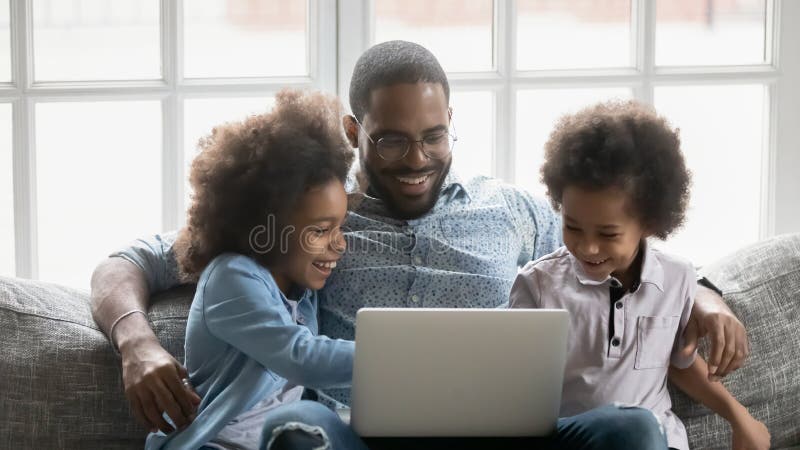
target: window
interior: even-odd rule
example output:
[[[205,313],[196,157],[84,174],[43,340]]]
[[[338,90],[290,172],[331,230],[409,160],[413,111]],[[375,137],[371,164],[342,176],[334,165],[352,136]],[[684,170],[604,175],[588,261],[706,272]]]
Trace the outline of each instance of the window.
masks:
[[[744,245],[781,231],[800,231],[800,208],[790,201],[789,187],[800,193],[800,182],[794,181],[800,168],[796,148],[800,147],[798,132],[780,128],[782,116],[789,113],[791,101],[797,102],[800,59],[794,27],[784,25],[800,19],[797,2],[762,0],[627,0],[555,2],[548,0],[483,1],[479,0],[446,0],[409,7],[404,0],[375,0],[371,2],[349,2],[349,6],[363,9],[345,15],[339,26],[364,39],[346,40],[340,47],[340,64],[351,66],[360,52],[371,44],[390,39],[413,40],[427,46],[438,56],[451,81],[453,117],[459,137],[452,166],[461,173],[497,176],[539,195],[545,194],[539,179],[544,144],[558,117],[598,101],[635,98],[652,104],[682,131],[684,153],[695,178],[687,224],[667,242],[656,244],[692,259],[698,265],[709,263]],[[793,168],[774,166],[776,160],[785,160]],[[348,86],[340,86],[340,94],[346,95]],[[350,74],[340,68],[340,78]]]
[[[355,59],[371,44],[392,39],[414,40],[426,46],[440,59],[451,81],[453,119],[458,138],[452,167],[465,177],[481,174],[498,177],[541,195],[538,170],[544,143],[557,117],[594,102],[612,98],[636,98],[653,104],[681,129],[686,156],[695,178],[688,225],[664,246],[703,264],[756,239],[800,229],[800,210],[795,199],[800,191],[800,111],[800,28],[800,2],[781,0],[625,0],[557,2],[546,0],[163,0],[0,0],[0,274],[42,279],[87,288],[92,267],[108,253],[138,235],[182,226],[191,191],[185,179],[199,139],[209,133],[213,125],[269,109],[279,88],[293,86],[336,92],[345,100]]]
[[[269,110],[275,93],[285,85],[335,91],[336,3],[322,0],[207,0],[199,1],[117,0],[69,1],[49,0],[0,1],[0,274],[37,278],[88,289],[92,269],[104,256],[139,235],[177,228],[183,221],[191,190],[184,181],[199,138],[209,133],[213,125]]]

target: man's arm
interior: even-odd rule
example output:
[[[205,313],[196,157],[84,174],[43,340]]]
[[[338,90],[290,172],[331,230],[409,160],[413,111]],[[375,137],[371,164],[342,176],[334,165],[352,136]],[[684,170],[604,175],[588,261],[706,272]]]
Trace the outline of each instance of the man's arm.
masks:
[[[200,399],[193,391],[184,387],[180,381],[187,376],[185,370],[160,344],[144,314],[125,314],[136,310],[147,312],[150,290],[148,280],[160,279],[151,273],[149,278],[146,271],[155,272],[150,265],[136,264],[129,257],[111,257],[100,263],[93,273],[91,283],[91,300],[93,317],[100,327],[119,350],[122,359],[123,381],[126,396],[137,419],[151,430],[160,429],[168,433],[172,428],[163,418],[161,413],[166,411],[178,427],[188,424]],[[130,248],[121,253],[132,253],[135,249]],[[152,257],[164,256],[153,253]],[[113,336],[109,334],[113,325]]]
[[[710,343],[710,352],[708,356],[708,375],[711,382],[727,375],[742,366],[749,352],[749,346],[745,328],[716,292],[703,286],[697,286],[694,304],[684,335],[685,343],[681,351],[685,355],[689,355],[697,349],[698,339],[708,335]]]
[[[551,253],[563,245],[561,216],[557,213],[545,199],[533,197],[530,193],[513,188],[507,195],[509,205],[515,218],[515,224],[520,234],[525,242],[517,263],[519,266],[523,266],[529,262]]]

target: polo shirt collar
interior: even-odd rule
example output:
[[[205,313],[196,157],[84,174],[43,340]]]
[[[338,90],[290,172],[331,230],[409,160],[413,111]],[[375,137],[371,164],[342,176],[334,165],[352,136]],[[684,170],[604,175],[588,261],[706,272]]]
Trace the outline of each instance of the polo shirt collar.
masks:
[[[655,252],[644,239],[640,245],[640,251],[643,252],[642,266],[639,283],[650,283],[657,287],[660,291],[664,291],[663,285],[664,281],[664,277],[663,268]],[[570,260],[573,266],[574,273],[581,284],[590,286],[613,285],[614,282],[618,283],[620,281],[610,275],[605,279],[599,281],[591,278],[586,274],[577,258],[570,253]]]

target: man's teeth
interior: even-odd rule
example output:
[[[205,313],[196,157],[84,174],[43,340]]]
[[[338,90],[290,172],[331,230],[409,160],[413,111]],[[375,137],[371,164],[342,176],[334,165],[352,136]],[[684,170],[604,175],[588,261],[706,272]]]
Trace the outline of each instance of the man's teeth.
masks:
[[[330,261],[332,262],[313,262],[314,265],[318,267],[328,269],[332,269],[336,267],[336,262],[334,261]]]
[[[422,177],[416,178],[410,178],[397,176],[396,179],[401,182],[407,184],[420,184],[424,182],[428,179],[429,175],[427,175]]]

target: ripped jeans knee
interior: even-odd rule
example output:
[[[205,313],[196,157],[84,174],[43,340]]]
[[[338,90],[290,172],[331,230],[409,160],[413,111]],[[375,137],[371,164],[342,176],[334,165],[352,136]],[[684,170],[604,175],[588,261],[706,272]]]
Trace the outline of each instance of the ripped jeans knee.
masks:
[[[314,450],[331,450],[331,445],[330,440],[325,430],[319,426],[315,426],[299,422],[288,422],[283,425],[277,427],[273,429],[266,446],[267,450],[307,449]]]
[[[337,413],[317,402],[308,400],[301,400],[296,402],[288,403],[268,412],[261,437],[260,450],[368,450],[364,443],[351,427],[342,421]]]

